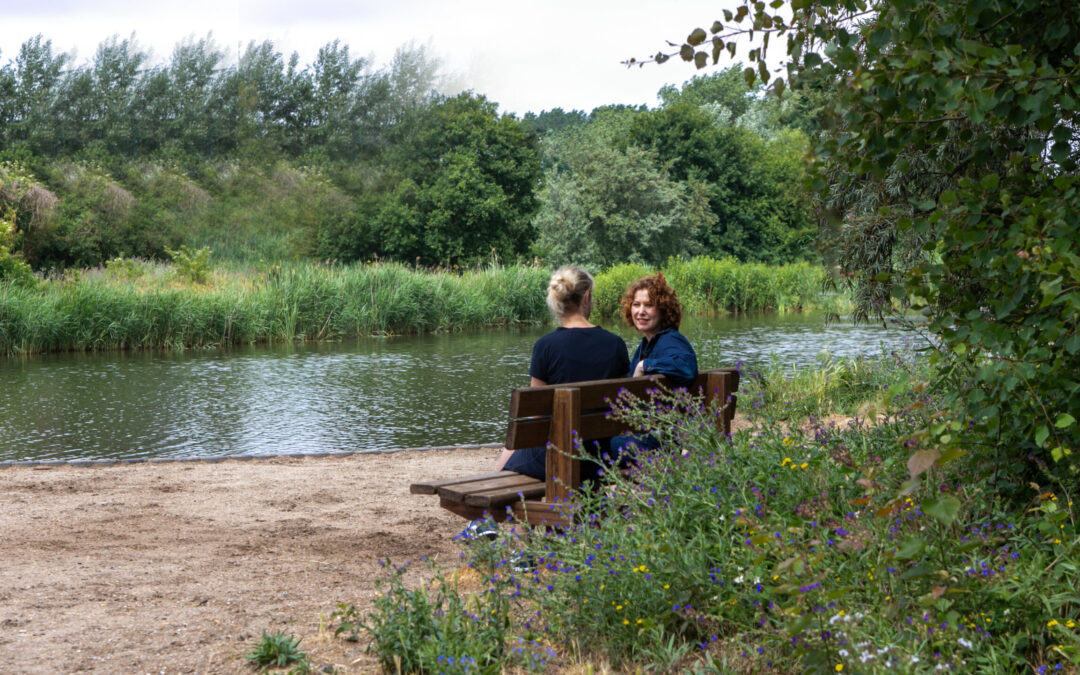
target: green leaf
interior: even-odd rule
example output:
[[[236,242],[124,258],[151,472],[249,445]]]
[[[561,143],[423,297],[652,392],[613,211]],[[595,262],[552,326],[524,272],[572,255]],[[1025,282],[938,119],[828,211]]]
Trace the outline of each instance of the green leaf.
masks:
[[[680,49],[680,56],[683,60],[688,62],[693,60],[695,52],[694,48],[688,44],[683,44]]]
[[[956,497],[950,496],[946,496],[942,498],[924,501],[922,507],[923,511],[946,525],[950,525],[955,521],[959,511],[960,503]]]
[[[688,37],[687,41],[690,45],[695,46],[702,44],[708,36],[705,30],[701,28],[695,28]]]
[[[895,556],[902,559],[912,559],[922,551],[925,546],[925,540],[921,537],[914,537],[902,543]]]
[[[1059,163],[1063,163],[1069,158],[1072,153],[1072,145],[1068,142],[1060,142],[1054,142],[1051,148],[1050,156],[1053,161]]]
[[[704,68],[707,64],[708,56],[705,52],[697,52],[694,57],[695,67],[698,69]]]
[[[718,21],[714,21],[711,27],[710,32],[715,35],[723,30],[723,24]]]
[[[1055,424],[1055,428],[1066,428],[1076,423],[1076,419],[1070,414],[1066,413],[1062,413],[1058,418]]]
[[[1035,435],[1035,439],[1038,446],[1042,447],[1050,434],[1049,429],[1044,425],[1040,425],[1037,430]]]
[[[892,32],[887,28],[881,28],[870,33],[867,41],[870,47],[874,49],[880,49],[888,44],[892,39]]]
[[[997,189],[999,185],[999,175],[995,173],[984,175],[980,181],[982,189],[989,191],[993,191]]]

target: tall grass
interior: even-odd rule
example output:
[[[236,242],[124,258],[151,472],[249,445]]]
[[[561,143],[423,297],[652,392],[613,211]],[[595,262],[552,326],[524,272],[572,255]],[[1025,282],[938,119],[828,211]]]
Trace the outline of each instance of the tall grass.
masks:
[[[382,262],[345,265],[310,263],[240,264],[209,270],[204,284],[170,265],[116,257],[101,268],[69,272],[62,276],[23,286],[0,281],[0,352],[9,354],[57,351],[150,348],[177,349],[250,343],[341,339],[362,336],[452,331],[467,328],[544,322],[550,318],[544,299],[550,270],[539,266],[489,264],[462,271],[422,270],[399,264]],[[675,259],[663,268],[689,313],[708,314],[769,310],[784,311],[822,307],[821,269],[804,264],[775,267],[704,258]],[[594,306],[601,317],[617,313],[619,297],[631,281],[652,271],[640,265],[619,265],[597,275]]]
[[[700,257],[685,259],[672,258],[661,268],[688,313],[709,315],[763,311],[785,312],[812,309],[837,310],[836,298],[822,294],[825,272],[823,268],[807,263],[796,263],[777,266],[758,263],[742,263],[731,258],[719,259]],[[640,264],[615,265],[596,276],[595,308],[602,316],[609,316],[618,312],[618,302],[624,289],[635,279],[655,271]]]
[[[463,328],[540,322],[548,318],[543,293],[550,271],[536,267],[492,265],[459,273],[417,271],[402,265],[381,263],[346,266],[310,265],[270,265],[213,272],[207,284],[184,283],[168,265],[126,261],[122,276],[109,267],[71,274],[62,279],[45,280],[32,288],[0,283],[0,351],[7,354],[73,350],[104,350],[138,348],[182,348],[279,341],[328,340],[362,336],[457,330]]]

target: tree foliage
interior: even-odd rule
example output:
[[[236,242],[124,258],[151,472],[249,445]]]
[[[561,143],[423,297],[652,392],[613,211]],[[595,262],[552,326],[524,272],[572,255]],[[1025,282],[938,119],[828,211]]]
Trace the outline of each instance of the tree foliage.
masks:
[[[541,207],[533,223],[539,235],[534,250],[551,264],[575,264],[598,270],[622,263],[642,263],[657,267],[671,256],[700,253],[698,227],[708,227],[714,221],[700,183],[689,185],[673,180],[658,165],[653,152],[634,146],[621,149],[596,141],[576,146],[566,163],[548,171],[540,198]]]
[[[492,251],[507,258],[527,249],[533,233],[529,221],[536,206],[534,191],[540,171],[534,138],[514,116],[499,115],[495,103],[467,92],[414,112],[401,141],[394,145],[389,160],[397,181],[392,190],[381,198],[371,224],[380,242],[378,253],[401,260],[455,264],[489,255]]]
[[[719,124],[708,114],[706,106],[679,103],[637,115],[628,132],[629,141],[653,151],[675,179],[700,184],[706,192],[713,218],[701,224],[701,239],[705,252],[715,257],[731,256],[744,261],[789,262],[805,258],[810,251],[813,230],[808,210],[801,200],[801,163],[798,158],[805,146],[805,141],[798,133],[767,141],[754,132],[731,123]]]
[[[828,86],[832,93],[814,149],[813,186],[834,222],[843,276],[858,291],[864,316],[881,316],[897,302],[921,313],[929,329],[939,338],[942,373],[956,380],[955,418],[933,427],[938,442],[957,444],[958,431],[973,423],[1006,459],[1035,459],[1035,466],[1058,466],[1058,477],[1076,476],[1080,429],[1075,417],[1080,407],[1080,246],[1080,206],[1078,112],[1080,108],[1080,14],[1044,0],[900,0],[813,2],[794,0],[788,3],[746,4],[724,14],[707,32],[695,29],[679,54],[700,67],[734,47],[735,36],[755,33],[763,42],[749,52],[748,82],[773,78],[763,59],[770,37],[787,37],[787,78],[772,79],[771,90],[782,94],[787,86]]]

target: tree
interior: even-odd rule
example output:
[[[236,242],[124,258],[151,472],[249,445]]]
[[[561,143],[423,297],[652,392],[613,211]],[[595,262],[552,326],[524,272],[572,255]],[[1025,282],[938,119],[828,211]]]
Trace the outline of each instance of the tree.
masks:
[[[636,115],[627,136],[630,142],[653,150],[677,181],[697,181],[706,187],[710,209],[715,216],[710,226],[701,228],[701,237],[706,253],[717,257],[732,256],[741,260],[783,262],[806,257],[811,250],[805,237],[809,216],[797,198],[793,199],[792,190],[802,172],[797,162],[779,161],[791,148],[797,152],[804,147],[798,135],[785,135],[780,141],[766,142],[752,131],[727,123],[721,126],[702,108],[690,103],[677,103],[661,109]],[[788,149],[778,147],[778,143],[795,145]]]
[[[551,264],[574,264],[596,269],[627,262],[658,266],[671,256],[699,253],[698,227],[707,228],[716,217],[710,212],[700,182],[691,186],[672,180],[658,165],[654,153],[636,146],[620,149],[594,140],[591,144],[580,146],[567,158],[568,170],[549,169],[540,198],[541,207],[533,223],[539,235],[534,251]]]
[[[96,51],[91,68],[94,108],[91,127],[83,132],[94,141],[100,142],[108,152],[133,156],[137,150],[131,142],[133,130],[131,124],[134,98],[142,68],[147,59],[147,54],[138,48],[133,37],[128,40],[118,41],[117,37],[113,36],[101,44]]]
[[[429,265],[444,262],[454,264],[487,256],[492,250],[507,258],[526,251],[533,234],[529,221],[536,204],[533,192],[540,173],[534,139],[513,116],[499,116],[495,104],[468,92],[420,110],[406,123],[404,140],[391,149],[389,159],[400,180],[392,192],[386,195],[373,223],[383,234],[380,254],[411,261],[417,259]]]
[[[567,112],[560,107],[549,110],[545,110],[538,114],[528,111],[522,118],[529,130],[538,136],[542,136],[551,131],[559,131],[571,127],[587,123],[588,117],[584,111],[574,110]]]
[[[751,108],[761,88],[748,85],[742,74],[741,64],[736,64],[719,72],[696,76],[687,81],[679,88],[669,85],[662,87],[658,94],[664,108],[680,104],[687,104],[698,108],[708,105],[716,105],[730,111],[732,120],[736,120]]]
[[[22,44],[15,60],[15,89],[14,104],[11,108],[11,129],[9,139],[12,144],[23,144],[36,154],[58,154],[61,149],[61,142],[57,135],[50,113],[53,97],[60,82],[63,69],[69,60],[67,54],[53,54],[51,40],[46,40],[39,34]]]
[[[844,273],[866,303],[863,314],[880,316],[895,301],[920,312],[939,341],[942,373],[955,379],[953,417],[932,429],[940,444],[957,444],[958,432],[972,423],[1004,458],[1056,465],[1058,478],[1075,480],[1078,469],[1080,390],[1080,235],[1080,119],[1080,15],[1044,0],[927,0],[843,0],[825,3],[791,1],[789,19],[759,3],[724,12],[731,31],[718,21],[708,32],[695,28],[678,54],[701,67],[733,45],[741,22],[750,22],[759,36],[787,36],[788,80],[797,87],[824,82],[832,87],[825,132],[815,141],[813,186],[842,233]],[[772,78],[762,58],[768,43],[749,51],[748,81]],[[779,94],[785,90],[785,80],[777,77],[770,87]]]

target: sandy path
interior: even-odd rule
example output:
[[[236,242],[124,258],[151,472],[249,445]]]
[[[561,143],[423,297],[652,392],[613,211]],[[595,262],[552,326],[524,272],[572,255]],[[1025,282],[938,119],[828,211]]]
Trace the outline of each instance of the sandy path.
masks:
[[[0,469],[0,673],[253,673],[243,657],[263,631],[283,630],[303,639],[301,645],[316,666],[334,665],[343,673],[377,671],[376,663],[359,646],[334,639],[320,627],[320,614],[328,617],[339,601],[368,607],[380,557],[413,561],[426,553],[455,566],[460,547],[451,540],[465,521],[437,507],[435,498],[408,494],[408,484],[416,480],[473,473],[489,468],[499,450],[483,448],[337,457],[79,467],[11,467]]]

